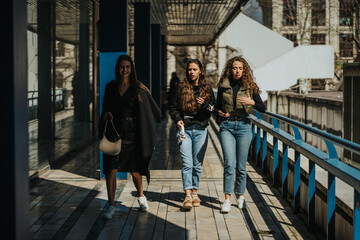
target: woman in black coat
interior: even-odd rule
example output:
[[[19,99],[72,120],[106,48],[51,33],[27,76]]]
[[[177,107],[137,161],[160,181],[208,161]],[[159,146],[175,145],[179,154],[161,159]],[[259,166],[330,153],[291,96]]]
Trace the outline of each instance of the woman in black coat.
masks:
[[[103,169],[106,176],[106,182],[109,202],[109,206],[104,215],[104,219],[111,219],[115,213],[114,202],[116,187],[116,172],[130,172],[132,176],[133,181],[138,193],[138,200],[141,211],[147,211],[149,207],[146,198],[143,193],[143,188],[142,175],[146,176],[149,183],[150,176],[148,168],[150,159],[155,145],[155,123],[160,119],[161,115],[160,111],[146,86],[137,80],[135,67],[130,56],[126,55],[121,55],[118,59],[116,64],[115,73],[116,79],[110,82],[106,85],[102,111],[100,119],[99,134],[101,139],[106,120],[112,120],[122,139],[122,146],[120,154],[116,156],[103,155]]]

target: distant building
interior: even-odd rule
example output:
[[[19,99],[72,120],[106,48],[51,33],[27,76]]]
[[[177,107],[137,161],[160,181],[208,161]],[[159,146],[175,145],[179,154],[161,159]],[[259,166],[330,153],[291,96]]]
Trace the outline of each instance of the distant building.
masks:
[[[327,1],[323,0],[259,0],[263,15],[263,24],[293,42],[294,46],[301,45],[331,45],[334,47],[335,61],[340,63],[351,62],[357,57],[357,51],[355,43],[352,39],[353,36],[359,40],[357,27],[359,22],[359,2],[355,0],[331,0]]]

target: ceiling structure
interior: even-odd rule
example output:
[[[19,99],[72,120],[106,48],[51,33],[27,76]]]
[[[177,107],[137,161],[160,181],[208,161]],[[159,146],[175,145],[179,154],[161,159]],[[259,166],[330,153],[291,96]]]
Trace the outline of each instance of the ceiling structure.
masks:
[[[208,45],[214,42],[231,21],[240,13],[242,8],[248,0],[141,0],[129,0],[129,12],[130,24],[129,28],[130,32],[130,44],[134,43],[134,2],[150,2],[150,8],[151,24],[161,24],[161,34],[166,35],[168,45]]]
[[[240,13],[242,8],[248,0],[128,0],[129,12],[128,10],[129,20],[129,40],[130,44],[134,44],[134,3],[139,2],[145,2],[150,3],[150,8],[151,24],[161,24],[161,34],[166,35],[168,45],[209,45],[213,43],[232,20]],[[79,42],[80,2],[86,2],[83,0],[55,0],[56,4],[56,38],[65,42],[76,44]],[[38,0],[28,0],[28,23],[29,29],[36,32],[37,26],[37,4]],[[93,12],[94,4],[98,4],[100,0],[87,0],[87,6],[88,18],[85,20],[89,22],[91,27]],[[90,34],[93,32],[90,26]]]
[[[90,23],[89,34],[91,37],[92,33],[92,24],[94,4],[98,4],[99,0],[46,0],[49,2],[55,2],[56,21],[56,25],[55,29],[56,39],[75,45],[79,43],[79,38],[80,22],[86,22]],[[27,0],[27,6],[28,30],[36,32],[37,30],[37,9],[39,0]],[[86,17],[80,15],[80,10],[82,7],[85,9],[84,14]],[[90,44],[92,44],[92,39],[90,36]],[[85,5],[79,4],[85,2]],[[42,0],[42,2],[47,2],[44,0]]]

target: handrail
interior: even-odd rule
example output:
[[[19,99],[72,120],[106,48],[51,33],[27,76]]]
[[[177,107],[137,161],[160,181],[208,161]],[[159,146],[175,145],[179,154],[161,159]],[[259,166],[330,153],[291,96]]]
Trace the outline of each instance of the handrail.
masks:
[[[315,128],[309,126],[305,124],[291,119],[268,111],[266,111],[265,114],[269,115],[279,120],[281,120],[298,127],[302,129],[310,132],[315,135],[323,138],[350,151],[360,154],[360,144],[355,143],[350,141],[331,134],[325,132]]]
[[[335,233],[335,219],[336,197],[335,189],[336,181],[336,177],[347,183],[353,188],[354,194],[354,205],[353,220],[354,232],[353,239],[360,239],[360,233],[358,230],[360,227],[360,171],[354,167],[340,161],[334,145],[335,144],[355,153],[360,154],[360,144],[349,141],[298,122],[286,117],[267,111],[263,114],[270,116],[272,120],[272,124],[262,120],[261,114],[255,110],[256,116],[250,115],[252,126],[253,135],[251,156],[258,166],[262,166],[264,173],[267,167],[267,136],[269,132],[273,137],[273,154],[272,158],[273,164],[272,172],[274,177],[274,184],[278,184],[278,178],[281,176],[282,193],[284,198],[287,198],[288,192],[288,149],[292,147],[295,151],[293,169],[293,206],[295,212],[300,212],[300,193],[300,182],[301,169],[300,162],[300,155],[304,155],[309,159],[308,170],[308,211],[308,229],[313,228],[315,224],[315,190],[316,186],[315,167],[317,165],[322,168],[328,173],[327,189],[327,239],[334,239]],[[318,149],[303,141],[300,133],[299,128],[317,136],[324,140],[328,150],[328,154]],[[278,120],[284,121],[285,123],[290,124],[294,132],[294,136],[280,129]],[[280,174],[278,151],[279,153],[278,141],[283,142],[282,159],[282,173]],[[263,137],[259,136],[262,129]],[[255,132],[255,126],[257,126],[257,132]]]

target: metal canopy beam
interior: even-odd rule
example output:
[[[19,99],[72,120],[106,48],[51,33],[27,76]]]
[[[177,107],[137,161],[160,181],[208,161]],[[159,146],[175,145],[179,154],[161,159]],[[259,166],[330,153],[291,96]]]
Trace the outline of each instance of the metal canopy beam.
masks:
[[[248,0],[170,0],[129,0],[130,34],[130,43],[133,43],[133,38],[132,29],[134,28],[133,21],[133,4],[136,2],[150,2],[151,8],[151,23],[156,24],[161,24],[161,34],[166,35],[168,44],[171,45],[210,45],[215,41],[222,32],[241,11],[242,8]]]
[[[128,0],[129,26],[129,44],[134,45],[134,3],[150,3],[151,24],[161,24],[161,35],[166,36],[166,40],[169,45],[210,45],[217,39],[222,32],[241,11],[242,8],[248,0]],[[55,0],[56,4],[56,39],[75,44],[79,44],[79,32],[80,0]],[[28,29],[37,33],[37,4],[38,0],[28,0]],[[98,3],[100,0],[88,0],[89,15],[92,13],[93,2]],[[92,30],[90,27],[90,35]]]

